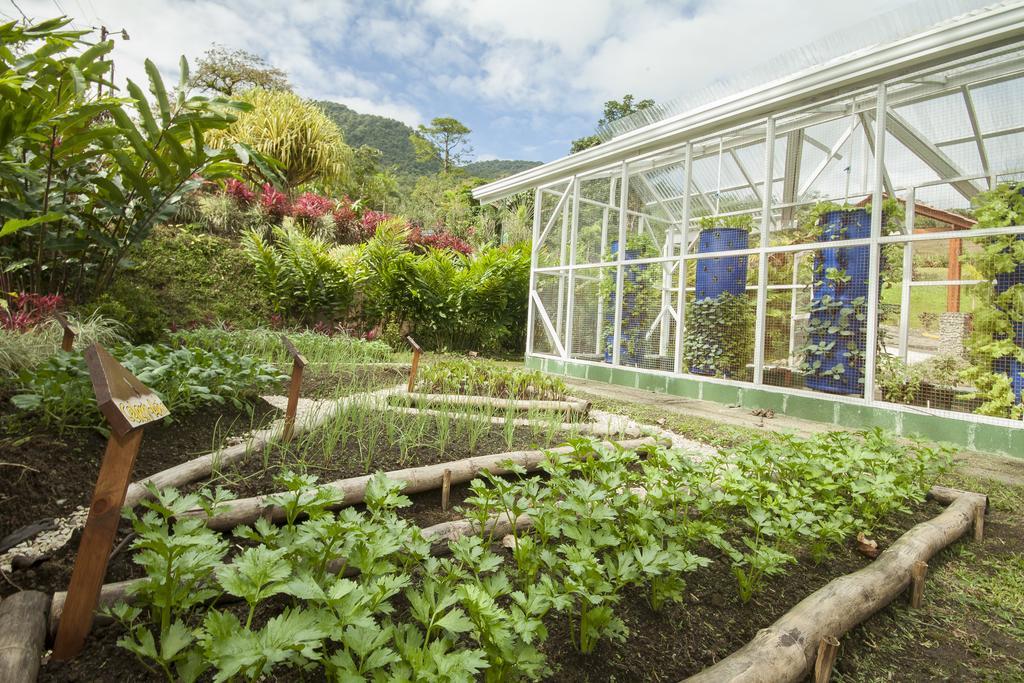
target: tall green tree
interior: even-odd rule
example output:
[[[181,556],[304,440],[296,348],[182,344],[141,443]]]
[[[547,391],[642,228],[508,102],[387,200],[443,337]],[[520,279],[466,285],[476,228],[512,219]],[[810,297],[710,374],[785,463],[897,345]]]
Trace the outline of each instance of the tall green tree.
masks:
[[[597,125],[598,129],[610,123],[645,109],[655,106],[654,99],[646,99],[636,100],[633,94],[625,94],[621,100],[609,100],[605,102],[602,116],[598,121]],[[603,141],[597,134],[582,137],[573,141],[571,146],[570,153],[576,153],[597,145]]]
[[[290,91],[291,87],[286,72],[270,65],[261,57],[243,49],[229,49],[222,45],[214,43],[197,62],[195,71],[190,81],[191,87],[232,97],[253,88]]]
[[[442,172],[448,173],[453,167],[468,161],[473,150],[468,141],[468,136],[473,131],[456,119],[449,117],[433,118],[429,126],[419,125],[416,132],[410,139],[416,152],[417,159],[421,161],[438,158],[442,165]]]

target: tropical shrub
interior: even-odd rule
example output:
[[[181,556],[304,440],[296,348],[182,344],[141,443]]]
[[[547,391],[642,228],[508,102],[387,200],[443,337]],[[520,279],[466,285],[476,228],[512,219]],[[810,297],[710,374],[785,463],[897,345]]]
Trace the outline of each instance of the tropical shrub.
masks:
[[[240,95],[239,99],[249,105],[246,113],[211,137],[212,143],[227,145],[241,143],[277,161],[286,183],[291,189],[315,180],[328,184],[348,182],[352,154],[337,126],[314,104],[289,91],[254,88]]]
[[[149,235],[155,225],[176,213],[177,205],[203,181],[236,176],[247,163],[263,175],[274,173],[262,155],[240,143],[220,151],[209,144],[208,134],[233,122],[235,113],[251,108],[246,103],[190,96],[188,63],[182,58],[180,87],[171,96],[153,62],[144,63],[153,104],[138,84],[129,81],[123,98],[97,98],[94,93],[112,65],[104,57],[112,49],[112,40],[92,45],[82,40],[88,32],[67,30],[70,19],[63,18],[32,24],[11,22],[0,26],[0,189],[6,201],[0,204],[0,256],[17,288],[43,293],[59,291],[78,301],[109,286],[130,252]]]
[[[267,240],[257,231],[250,231],[244,237],[243,245],[251,261],[255,266],[256,279],[278,314],[310,324],[336,321],[348,312],[353,296],[352,281],[341,259],[329,249],[325,242],[306,235],[294,228],[278,227],[273,230],[273,241]]]
[[[254,398],[258,392],[287,378],[274,365],[229,351],[171,347],[164,345],[125,346],[113,346],[111,353],[144,384],[158,394],[172,414],[189,413],[207,404],[228,402],[240,407],[244,401]],[[19,409],[31,413],[45,424],[55,424],[63,428],[70,426],[97,426],[103,422],[95,400],[83,354],[60,352],[32,369],[21,371],[17,381],[17,392],[10,401]]]

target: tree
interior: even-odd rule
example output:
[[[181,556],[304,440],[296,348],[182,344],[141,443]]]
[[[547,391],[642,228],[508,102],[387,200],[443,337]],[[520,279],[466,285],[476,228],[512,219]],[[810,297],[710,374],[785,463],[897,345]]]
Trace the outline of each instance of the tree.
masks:
[[[442,172],[448,173],[452,167],[467,161],[473,150],[468,143],[468,136],[472,131],[458,120],[450,117],[440,117],[432,119],[430,126],[419,125],[416,133],[409,137],[415,149],[417,160],[424,161],[437,158],[442,164]]]
[[[198,61],[196,70],[190,82],[191,87],[232,96],[253,88],[261,88],[265,90],[291,91],[286,72],[278,68],[270,66],[262,57],[242,49],[230,50],[224,46],[214,43]]]
[[[256,88],[243,93],[238,99],[251,105],[252,110],[239,116],[238,120],[222,130],[214,131],[210,137],[214,142],[243,143],[278,161],[286,183],[290,189],[315,180],[324,188],[344,186],[351,178],[352,151],[345,143],[341,132],[331,119],[314,103],[288,91],[270,91]]]
[[[597,124],[597,129],[642,110],[655,106],[654,99],[643,99],[636,102],[633,94],[625,94],[621,101],[609,100],[605,102],[603,113]],[[572,141],[570,153],[576,153],[602,143],[600,136],[596,135],[588,135]]]

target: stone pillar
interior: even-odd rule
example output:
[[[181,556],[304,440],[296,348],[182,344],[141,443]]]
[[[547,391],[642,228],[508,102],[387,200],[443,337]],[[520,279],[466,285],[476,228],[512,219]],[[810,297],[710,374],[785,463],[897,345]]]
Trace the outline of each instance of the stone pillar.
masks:
[[[941,314],[939,326],[939,355],[961,358],[966,357],[965,343],[972,329],[973,317],[971,313],[955,312],[946,312]]]

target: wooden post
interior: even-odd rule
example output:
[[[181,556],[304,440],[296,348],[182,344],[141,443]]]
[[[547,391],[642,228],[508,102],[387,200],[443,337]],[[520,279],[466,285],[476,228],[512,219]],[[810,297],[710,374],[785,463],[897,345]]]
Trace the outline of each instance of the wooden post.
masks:
[[[306,359],[301,355],[293,344],[286,336],[282,335],[282,341],[286,349],[293,360],[293,364],[289,388],[288,399],[282,436],[282,442],[289,442],[293,436],[297,407],[304,368],[307,364]]]
[[[63,329],[63,335],[61,347],[62,351],[68,352],[72,352],[75,336],[76,336],[65,316],[60,313],[55,313],[55,317]]]
[[[926,562],[922,561],[916,561],[912,567],[911,572],[911,587],[910,606],[915,609],[921,606],[923,599],[924,582],[928,566]]]
[[[961,276],[961,266],[960,259],[962,248],[960,239],[950,239],[948,243],[948,253],[947,276],[947,280],[959,280]],[[947,304],[946,308],[947,312],[960,312],[960,285],[947,285]]]
[[[829,683],[832,671],[838,652],[839,642],[837,638],[833,636],[826,636],[820,640],[818,648],[814,671],[814,683]]]
[[[81,538],[53,651],[53,659],[68,661],[79,653],[91,628],[94,613],[120,519],[121,509],[143,433],[143,426],[167,416],[169,412],[157,396],[122,366],[103,348],[95,344],[86,349],[85,358],[99,407],[112,431],[102,462],[87,519]]]
[[[441,505],[443,511],[447,511],[449,507],[450,493],[452,475],[452,471],[449,469],[444,469],[442,477],[442,500]]]
[[[986,503],[984,499],[975,507],[973,519],[973,535],[974,541],[979,542],[983,540],[984,536],[984,521],[986,509]]]
[[[413,350],[413,355],[409,378],[408,385],[408,392],[413,393],[415,382],[418,369],[419,359],[422,352],[421,348],[411,336],[407,336],[406,338]]]

